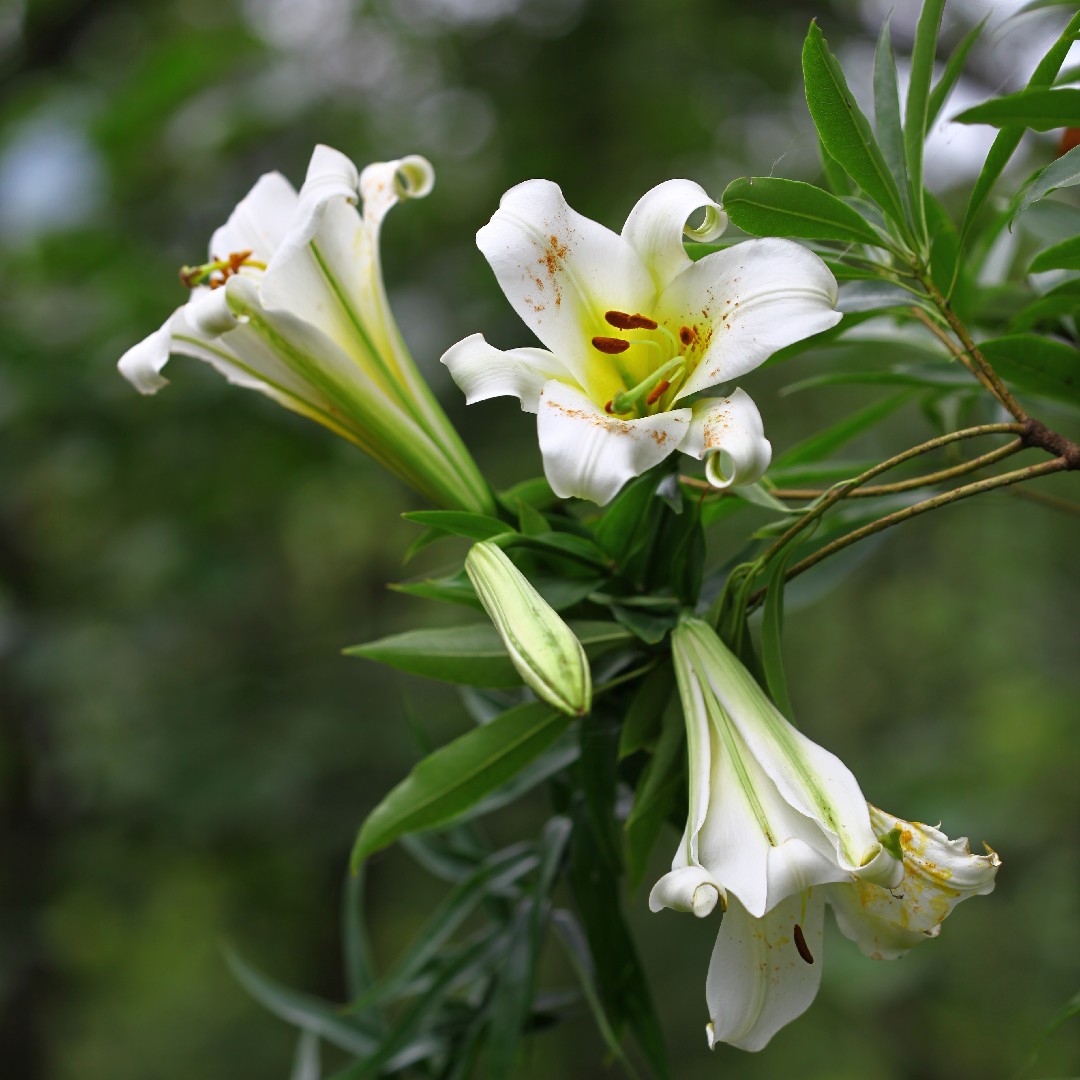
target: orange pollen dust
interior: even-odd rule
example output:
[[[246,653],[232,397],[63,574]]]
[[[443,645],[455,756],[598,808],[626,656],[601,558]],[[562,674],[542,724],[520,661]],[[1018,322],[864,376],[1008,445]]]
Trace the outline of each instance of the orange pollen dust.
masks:
[[[592,338],[591,342],[594,348],[603,353],[611,355],[619,354],[626,351],[630,346],[630,342],[619,338],[609,337],[597,336]]]
[[[646,400],[647,405],[652,405],[656,403],[670,387],[671,383],[667,380],[661,380],[648,396]]]
[[[605,320],[611,325],[622,330],[639,329],[654,330],[658,328],[658,323],[654,320],[639,313],[631,314],[615,310],[610,310],[605,313]]]

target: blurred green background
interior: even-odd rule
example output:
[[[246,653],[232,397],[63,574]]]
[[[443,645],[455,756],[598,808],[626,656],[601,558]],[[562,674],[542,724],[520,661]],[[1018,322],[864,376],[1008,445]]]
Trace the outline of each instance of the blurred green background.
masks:
[[[749,173],[814,178],[817,146],[800,95],[799,46],[814,15],[859,83],[888,4],[842,0],[761,5],[708,0],[0,0],[0,798],[0,1072],[19,1080],[202,1080],[288,1076],[294,1033],[244,996],[221,960],[225,940],[276,977],[330,997],[341,997],[338,914],[346,854],[360,819],[417,756],[413,726],[442,741],[469,724],[454,692],[339,656],[340,647],[432,619],[456,617],[387,591],[415,530],[397,516],[415,501],[351,447],[189,360],[172,361],[169,390],[142,401],[114,371],[115,360],[183,301],[176,268],[202,259],[208,237],[260,173],[277,168],[299,184],[314,142],[328,142],[361,163],[421,151],[437,166],[435,193],[393,214],[384,233],[384,261],[395,307],[417,357],[496,485],[540,472],[532,424],[504,399],[465,412],[437,357],[452,341],[480,329],[503,348],[528,342],[471,239],[509,185],[536,175],[560,181],[574,207],[616,228],[642,191],[673,174],[696,178],[717,196],[730,178]],[[789,671],[801,726],[846,759],[874,803],[994,845],[1005,860],[995,895],[965,905],[937,941],[895,964],[872,964],[832,932],[819,1002],[760,1055],[705,1048],[704,981],[713,929],[686,917],[647,914],[644,890],[629,900],[679,1077],[915,1078],[1016,1076],[1053,1015],[1076,990],[1080,938],[1076,518],[1001,493],[918,519],[859,557],[847,577],[788,615]],[[409,939],[440,889],[395,851],[374,863],[369,896],[376,955],[385,963]],[[868,393],[819,390],[784,398],[776,389],[826,362],[802,357],[799,370],[762,371],[751,386],[779,448],[868,399]],[[975,56],[962,103],[1019,84],[1065,16],[1052,10],[993,33]],[[587,1020],[535,1039],[523,1076],[605,1075],[602,1044]],[[945,194],[979,167],[987,129],[940,131],[927,158],[930,181]],[[1028,1078],[1080,1073],[1077,1020],[1050,1036]],[[852,456],[898,449],[931,431],[913,406]],[[956,0],[946,8],[946,45],[986,11],[1015,6]],[[906,51],[917,5],[899,4],[893,38]],[[539,798],[513,819],[533,836],[545,809]],[[1068,475],[1044,489],[1078,500],[1080,481]],[[1026,147],[1029,163],[1052,156],[1050,135]],[[672,831],[656,854],[658,875],[677,839]]]

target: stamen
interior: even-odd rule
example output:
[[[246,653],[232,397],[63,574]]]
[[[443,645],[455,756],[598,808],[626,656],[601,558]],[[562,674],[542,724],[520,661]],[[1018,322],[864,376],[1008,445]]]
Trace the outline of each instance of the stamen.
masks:
[[[626,351],[630,346],[630,342],[620,338],[596,336],[592,338],[591,342],[594,348],[603,353],[610,355],[615,355]]]
[[[643,399],[649,399],[650,405],[655,399],[651,397],[659,384],[667,382],[667,377],[681,371],[684,364],[684,357],[678,356],[663,365],[635,387],[615,395],[611,402],[611,411],[621,414],[633,411]]]
[[[679,332],[679,339],[685,347],[690,347],[696,339],[696,332],[689,327],[683,326]]]
[[[670,387],[670,382],[665,379],[658,384],[648,396],[645,403],[650,406],[656,403]]]
[[[251,259],[252,250],[231,253],[225,260],[213,255],[210,262],[196,266],[182,266],[179,272],[181,283],[190,289],[204,283],[213,288],[221,287],[231,276],[238,274],[243,266],[266,270],[266,263]]]
[[[638,329],[656,330],[658,326],[656,321],[639,313],[631,314],[615,310],[610,310],[605,313],[605,320],[611,325],[623,330]]]
[[[794,924],[793,935],[795,944],[800,957],[808,964],[814,964],[814,958],[807,945],[801,926],[797,923]]]

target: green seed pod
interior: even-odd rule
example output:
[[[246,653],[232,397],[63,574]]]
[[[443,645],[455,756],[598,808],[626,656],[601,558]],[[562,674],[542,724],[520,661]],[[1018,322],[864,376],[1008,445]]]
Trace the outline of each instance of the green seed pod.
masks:
[[[474,545],[466,559],[465,568],[479,598],[503,640],[512,662],[526,684],[543,700],[570,716],[582,716],[590,710],[592,689],[590,668],[582,646],[570,628],[542,597],[498,546],[489,542],[481,542]]]

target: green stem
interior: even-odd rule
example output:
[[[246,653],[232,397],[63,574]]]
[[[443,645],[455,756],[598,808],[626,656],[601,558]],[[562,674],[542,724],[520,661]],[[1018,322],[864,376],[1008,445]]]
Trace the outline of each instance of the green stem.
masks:
[[[786,583],[825,559],[860,540],[932,510],[982,493],[1067,469],[1069,465],[1064,456],[1053,459],[969,484],[920,502],[870,523],[827,544],[792,567],[785,575]],[[752,611],[764,597],[765,590],[761,589],[751,597],[747,607]]]
[[[887,459],[851,479],[836,486],[786,531],[757,561],[763,565],[781,551],[794,538],[816,520],[830,507],[844,498],[852,491],[876,476],[908,460],[960,440],[989,434],[1023,434],[1024,426],[1014,423],[991,423],[959,430],[934,438]]]

